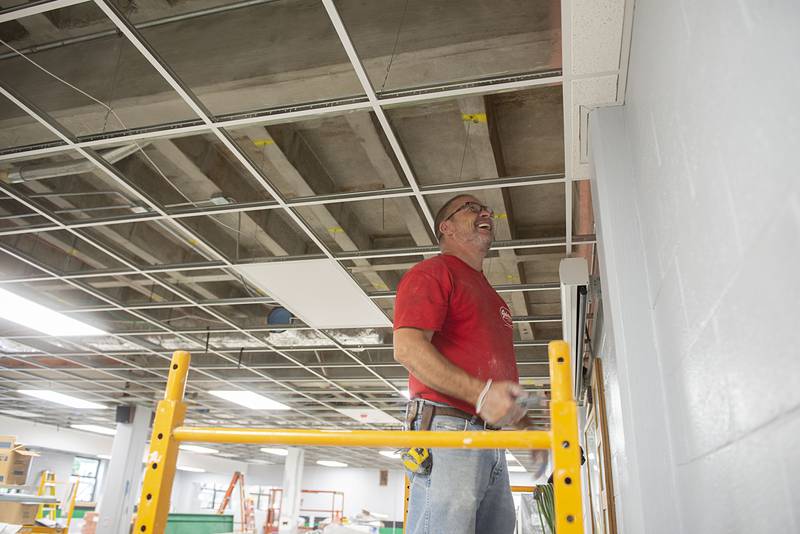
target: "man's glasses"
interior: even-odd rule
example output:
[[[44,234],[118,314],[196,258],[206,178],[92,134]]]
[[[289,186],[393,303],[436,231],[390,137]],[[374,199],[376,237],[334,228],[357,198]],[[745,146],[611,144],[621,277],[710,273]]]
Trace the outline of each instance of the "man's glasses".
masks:
[[[464,204],[452,212],[449,216],[445,218],[442,222],[447,221],[460,211],[467,209],[473,213],[478,214],[484,211],[488,212],[491,218],[494,214],[492,209],[486,206],[473,201],[469,201]]]
[[[468,201],[452,212],[452,213],[441,221],[444,222],[449,220],[459,212],[463,210],[468,210],[475,214],[479,214],[484,211],[488,212],[490,217],[494,217],[494,213],[492,209],[488,207],[477,202],[472,201]],[[437,232],[437,238],[441,238],[441,232]]]

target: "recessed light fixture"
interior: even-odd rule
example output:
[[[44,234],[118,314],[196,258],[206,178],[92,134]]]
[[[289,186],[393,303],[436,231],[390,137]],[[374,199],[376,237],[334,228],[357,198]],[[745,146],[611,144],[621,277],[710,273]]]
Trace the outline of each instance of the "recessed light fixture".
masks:
[[[242,390],[210,390],[210,394],[223,399],[240,405],[253,410],[289,410],[290,407],[259,394],[250,391]]]
[[[388,458],[395,459],[399,459],[401,458],[401,454],[396,451],[388,450],[380,450],[379,454]]]
[[[70,427],[74,429],[107,435],[112,435],[112,436],[116,434],[116,429],[111,428],[97,425],[87,424],[71,424]]]
[[[336,408],[337,411],[361,423],[395,424],[400,424],[401,422],[389,414],[378,409],[370,408]]]
[[[318,460],[316,463],[323,466],[330,467],[348,467],[348,464],[342,462],[330,460]]]
[[[200,446],[192,445],[180,445],[179,448],[180,450],[202,454],[217,454],[219,451],[215,449]]]
[[[51,336],[92,336],[107,335],[106,332],[43,306],[28,299],[4,289],[0,289],[0,301],[4,303],[0,310],[0,316],[4,319]]]
[[[265,453],[278,456],[287,456],[288,454],[288,450],[283,448],[261,448],[260,450]]]
[[[196,473],[205,473],[206,471],[205,469],[193,467],[177,465],[177,470]]]
[[[19,393],[55,403],[79,409],[104,409],[108,408],[107,406],[64,394],[49,390],[18,390]]]
[[[519,465],[510,465],[512,466],[508,466],[508,471],[511,472],[527,472],[527,471],[523,466]]]

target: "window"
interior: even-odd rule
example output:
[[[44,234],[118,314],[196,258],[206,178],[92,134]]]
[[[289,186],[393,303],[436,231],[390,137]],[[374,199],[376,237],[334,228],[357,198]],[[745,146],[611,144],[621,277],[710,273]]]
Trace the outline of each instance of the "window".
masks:
[[[199,496],[200,500],[200,505],[202,509],[206,509],[217,510],[221,503],[227,490],[227,485],[203,483],[200,487],[200,492]],[[230,507],[230,503],[229,501],[228,507]]]
[[[78,482],[76,501],[83,502],[93,502],[94,500],[98,474],[100,463],[99,459],[79,457],[75,457],[73,461],[72,473],[70,477],[70,483]]]
[[[253,499],[255,505],[255,509],[262,511],[267,510],[269,503],[271,486],[248,486],[247,489],[248,496]]]

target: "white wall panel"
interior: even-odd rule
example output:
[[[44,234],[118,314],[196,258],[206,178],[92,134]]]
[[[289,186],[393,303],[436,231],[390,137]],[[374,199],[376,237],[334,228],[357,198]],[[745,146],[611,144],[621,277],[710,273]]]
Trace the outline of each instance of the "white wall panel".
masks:
[[[609,355],[618,373],[606,373],[609,392],[620,387],[620,415],[610,408],[611,430],[624,436],[627,457],[635,463],[615,462],[615,482],[620,482],[623,532],[704,532],[800,532],[797,448],[800,437],[800,390],[796,385],[800,367],[795,333],[800,322],[797,300],[800,295],[800,183],[795,162],[800,144],[800,63],[796,59],[800,3],[787,1],[746,3],[639,0],[636,4],[626,105],[618,110],[599,110],[590,117],[597,194],[596,205],[605,296],[615,335],[615,347]],[[680,527],[664,527],[662,515],[644,504],[641,526],[630,518],[626,501],[639,499],[633,479],[640,480],[642,499],[661,498],[648,473],[661,467],[645,456],[643,428],[637,420],[637,405],[651,404],[652,394],[625,382],[655,375],[664,389],[665,404],[649,408],[657,419],[664,410],[676,484],[675,496]],[[622,347],[640,336],[641,320],[617,308],[637,304],[630,295],[638,283],[624,275],[633,269],[644,273],[656,354],[634,353]],[[620,249],[617,241],[631,227],[641,239],[642,259]],[[628,180],[622,167],[608,160],[629,157],[633,177]]]

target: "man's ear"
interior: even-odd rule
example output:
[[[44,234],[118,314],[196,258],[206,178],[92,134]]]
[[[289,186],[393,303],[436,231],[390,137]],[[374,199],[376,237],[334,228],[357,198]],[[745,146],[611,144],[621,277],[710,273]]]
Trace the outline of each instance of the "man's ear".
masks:
[[[442,221],[439,226],[439,231],[440,235],[444,236],[447,232],[449,229],[449,225],[450,221]]]

